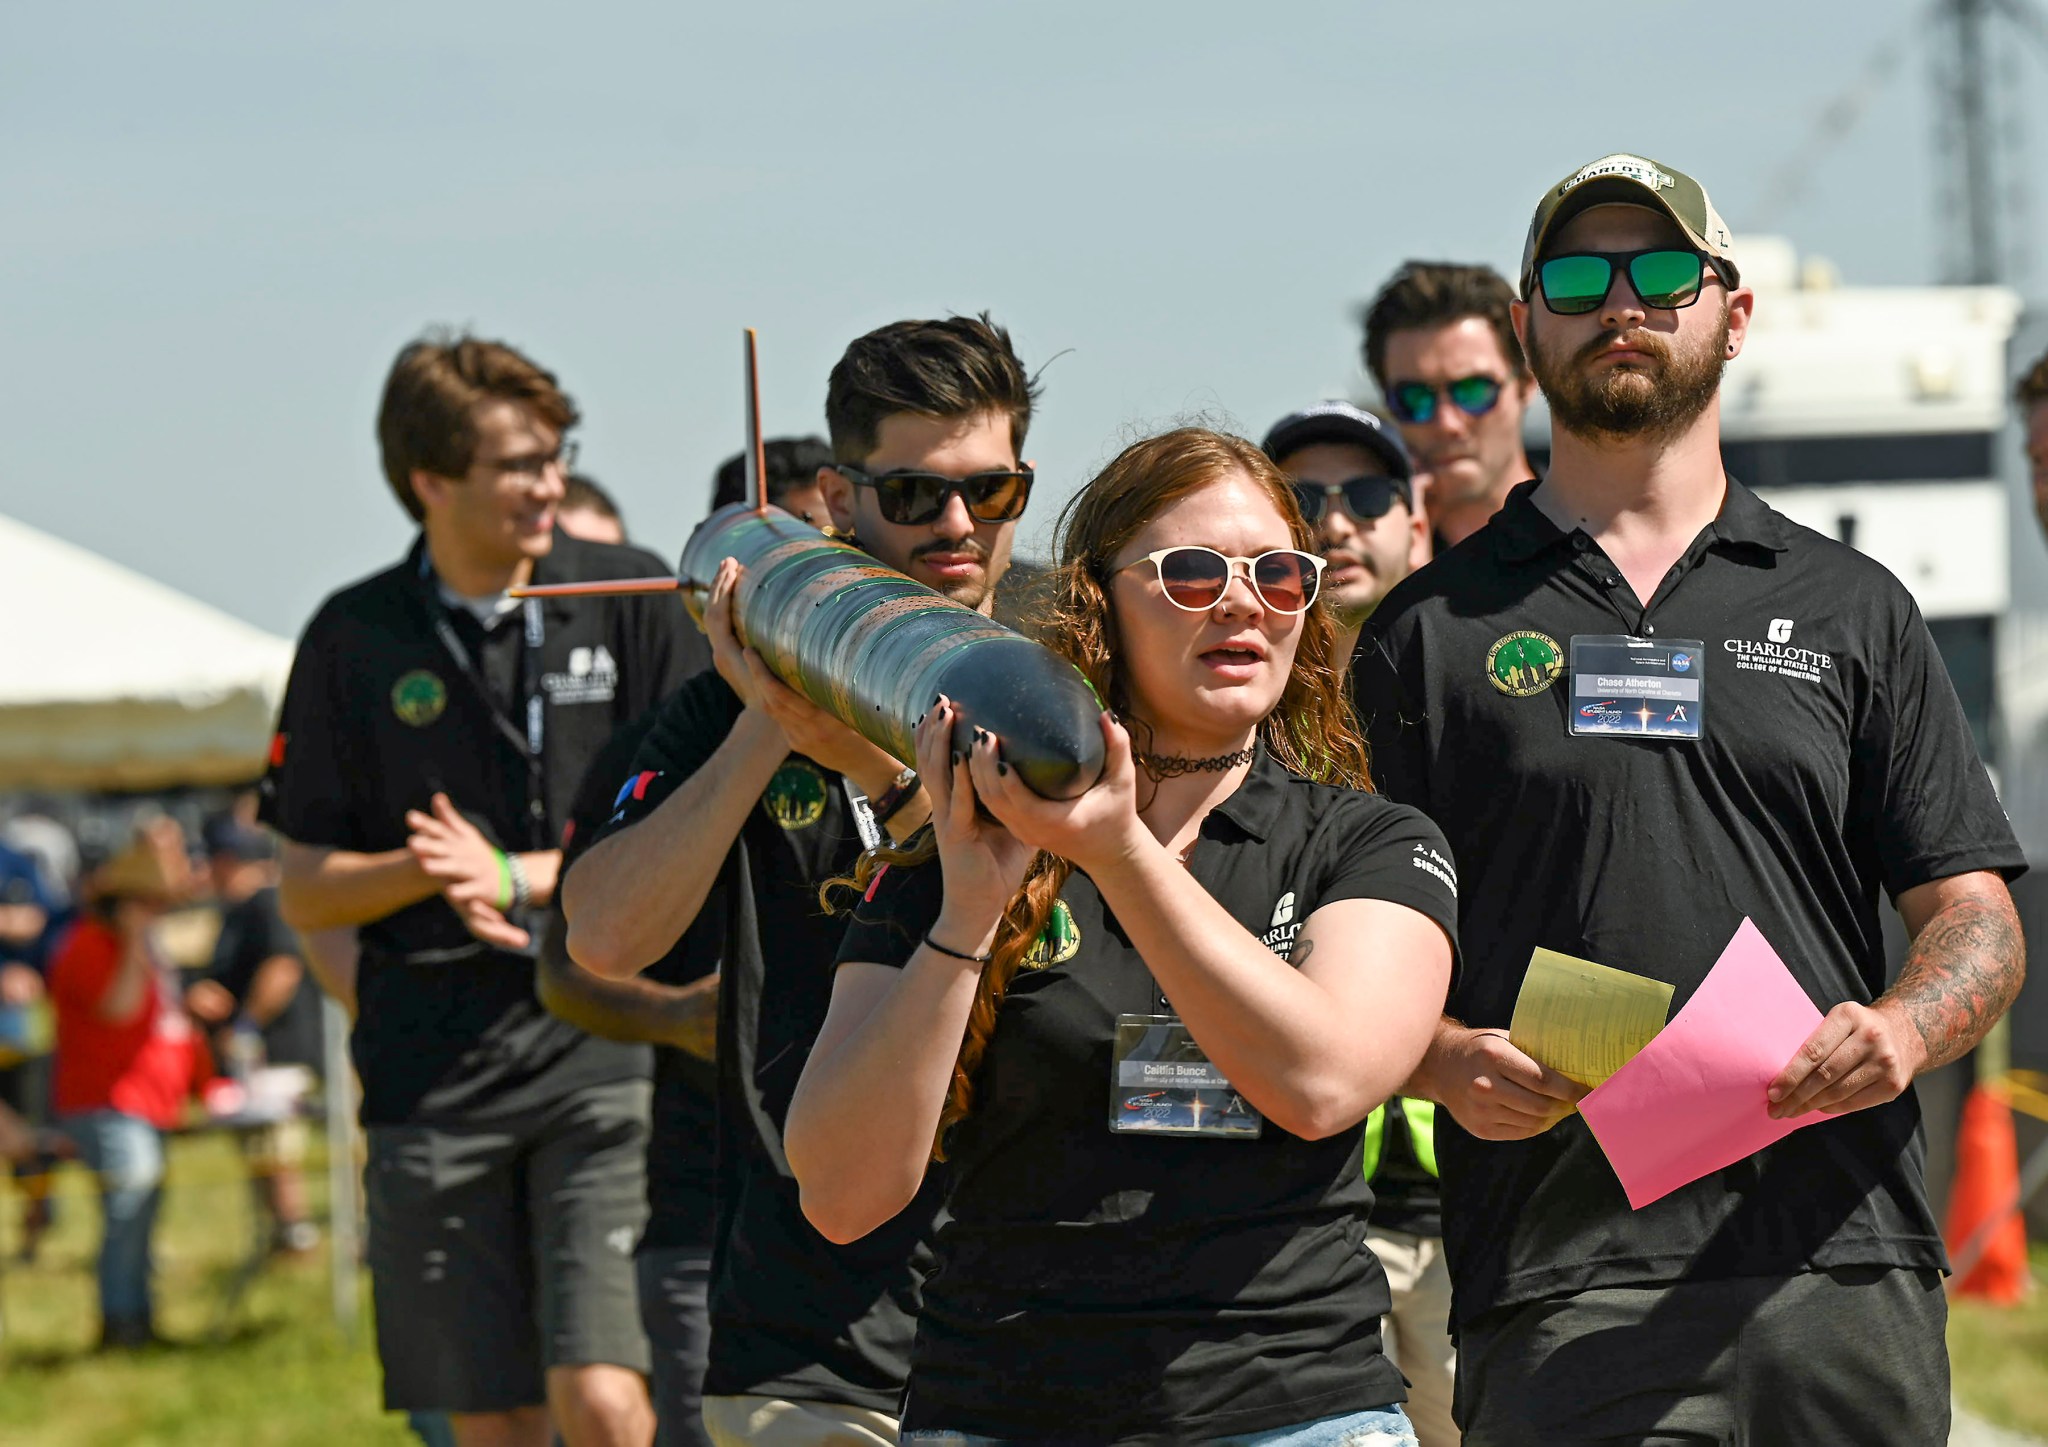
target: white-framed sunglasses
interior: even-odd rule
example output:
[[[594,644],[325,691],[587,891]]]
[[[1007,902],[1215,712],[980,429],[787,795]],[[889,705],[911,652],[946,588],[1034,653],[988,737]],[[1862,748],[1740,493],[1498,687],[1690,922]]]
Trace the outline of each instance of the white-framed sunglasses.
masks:
[[[1240,564],[1249,585],[1264,607],[1273,612],[1293,616],[1304,612],[1316,601],[1325,559],[1296,549],[1273,549],[1252,557],[1226,555],[1206,546],[1184,545],[1157,550],[1123,567],[1128,568],[1148,563],[1154,567],[1167,600],[1187,612],[1207,612],[1221,600]]]

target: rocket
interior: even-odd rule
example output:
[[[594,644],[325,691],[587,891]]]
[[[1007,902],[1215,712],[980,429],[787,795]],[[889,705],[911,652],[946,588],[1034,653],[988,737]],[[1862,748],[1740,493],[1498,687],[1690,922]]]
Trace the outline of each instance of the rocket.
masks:
[[[746,332],[748,441],[746,456],[754,502],[729,504],[700,523],[683,550],[677,578],[545,586],[519,590],[527,595],[635,592],[679,587],[697,617],[723,558],[734,557],[745,570],[734,600],[735,630],[780,680],[900,760],[914,758],[914,726],[943,693],[955,705],[954,747],[963,751],[977,726],[997,736],[1004,761],[1040,796],[1065,800],[1092,786],[1103,768],[1102,702],[1079,670],[1047,648],[911,579],[765,501],[755,334]]]

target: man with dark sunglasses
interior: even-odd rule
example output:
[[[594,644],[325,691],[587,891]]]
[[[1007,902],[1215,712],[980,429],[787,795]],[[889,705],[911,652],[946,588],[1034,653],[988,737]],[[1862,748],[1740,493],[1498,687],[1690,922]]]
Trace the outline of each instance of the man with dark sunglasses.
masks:
[[[1402,434],[1416,470],[1430,479],[1422,498],[1439,553],[1478,530],[1498,509],[1513,486],[1536,475],[1524,449],[1522,428],[1535,388],[1508,315],[1514,293],[1503,278],[1486,266],[1414,261],[1406,263],[1373,299],[1364,312],[1364,360]]]
[[[1324,401],[1280,419],[1266,434],[1261,447],[1293,482],[1305,518],[1318,533],[1325,564],[1321,595],[1333,610],[1340,629],[1340,647],[1333,656],[1348,661],[1364,622],[1391,588],[1430,557],[1425,515],[1414,504],[1410,458],[1398,436],[1371,414],[1342,401]]]
[[[826,880],[848,875],[864,846],[909,836],[930,814],[916,774],[779,683],[733,633],[730,599],[738,579],[725,573],[704,614],[717,666],[664,703],[619,789],[610,823],[566,878],[569,953],[590,972],[620,980],[684,943],[700,942],[721,961],[717,1043],[719,1148],[704,1423],[713,1444],[893,1444],[931,1228],[943,1187],[936,1177],[896,1220],[848,1247],[831,1245],[806,1221],[781,1136],[796,1083],[824,1020],[844,918],[823,913],[817,891]],[[990,610],[1031,485],[1021,450],[1037,393],[1004,332],[985,316],[893,323],[854,341],[831,373],[826,405],[832,455],[815,477],[836,534],[968,607]]]
[[[1927,628],[1906,588],[1875,562],[1778,514],[1723,470],[1718,426],[1721,370],[1744,349],[1755,297],[1741,283],[1729,232],[1695,180],[1647,157],[1615,154],[1578,169],[1543,194],[1529,229],[1514,320],[1553,415],[1555,453],[1546,479],[1520,487],[1481,534],[1396,590],[1375,617],[1354,674],[1380,787],[1431,814],[1454,847],[1461,874],[1463,969],[1412,1090],[1436,1100],[1459,1361],[1458,1414],[1471,1447],[1599,1441],[1922,1444],[1949,1440],[1942,1240],[1921,1180],[1924,1141],[1912,1080],[1968,1052],[2018,993],[2025,952],[2006,880],[2026,867]],[[1629,1192],[1576,1105],[1587,1091],[1509,1041],[1510,1022],[1535,950],[1548,949],[1660,981],[1683,1010],[1746,924],[1771,945],[1820,1024],[1771,1047],[1776,1074],[1751,1086],[1742,1106],[1757,1131],[1819,1115],[1784,1138],[1655,1196]],[[1892,978],[1877,910],[1880,889],[1892,898],[1911,944]],[[1677,1101],[1658,1125],[1679,1140],[1699,1128]]]

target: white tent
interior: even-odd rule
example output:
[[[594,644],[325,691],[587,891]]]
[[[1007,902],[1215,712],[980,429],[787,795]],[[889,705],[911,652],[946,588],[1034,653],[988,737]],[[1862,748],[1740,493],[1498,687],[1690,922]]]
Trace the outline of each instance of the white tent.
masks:
[[[85,550],[0,515],[0,653],[0,788],[127,789],[245,782],[261,772],[292,652],[292,644]]]

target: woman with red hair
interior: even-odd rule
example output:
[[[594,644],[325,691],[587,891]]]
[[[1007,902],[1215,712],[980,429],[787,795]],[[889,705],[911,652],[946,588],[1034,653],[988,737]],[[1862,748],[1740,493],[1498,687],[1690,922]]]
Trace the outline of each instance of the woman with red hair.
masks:
[[[1442,836],[1422,815],[1369,794],[1364,750],[1339,684],[1332,619],[1315,603],[1321,565],[1286,478],[1247,441],[1184,428],[1131,446],[1063,514],[1050,644],[1083,671],[1104,700],[1105,771],[1093,788],[1069,802],[1040,799],[1005,764],[1002,739],[982,732],[951,757],[954,708],[941,698],[918,730],[918,766],[934,805],[933,832],[911,851],[863,860],[864,896],[841,952],[830,1011],[792,1107],[785,1144],[809,1217],[828,1238],[854,1240],[909,1201],[935,1154],[950,1160],[951,1184],[913,1353],[904,1440],[1411,1444],[1400,1376],[1381,1351],[1378,1320],[1389,1304],[1384,1274],[1363,1243],[1371,1192],[1361,1174],[1361,1121],[1413,1071],[1442,1010],[1455,952],[1455,877]]]

